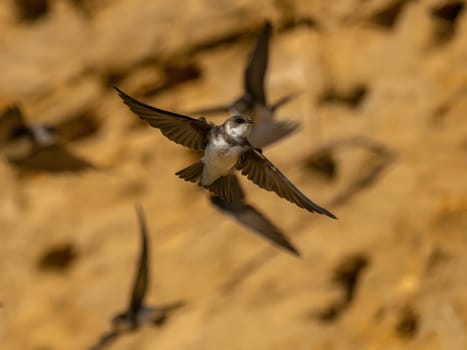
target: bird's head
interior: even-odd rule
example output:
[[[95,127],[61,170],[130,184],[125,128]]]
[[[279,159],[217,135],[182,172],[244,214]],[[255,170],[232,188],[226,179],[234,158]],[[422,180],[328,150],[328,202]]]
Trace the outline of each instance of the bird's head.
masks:
[[[247,138],[250,134],[253,128],[254,122],[251,118],[245,116],[237,115],[232,117],[231,117],[225,121],[224,126],[226,131],[228,135],[234,138]]]

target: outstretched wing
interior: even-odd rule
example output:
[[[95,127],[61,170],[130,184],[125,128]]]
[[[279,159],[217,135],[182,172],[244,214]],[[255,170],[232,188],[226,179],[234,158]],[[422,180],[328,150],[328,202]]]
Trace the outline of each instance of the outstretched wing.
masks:
[[[137,205],[136,208],[139,224],[141,238],[141,242],[140,255],[135,279],[132,291],[130,303],[130,311],[132,315],[136,314],[143,304],[143,300],[147,290],[149,282],[149,270],[148,261],[149,257],[148,246],[147,229],[145,221],[143,209],[140,205]]]
[[[248,60],[244,78],[244,85],[245,93],[253,98],[258,103],[266,105],[266,101],[264,87],[264,83],[268,62],[269,42],[272,30],[272,24],[268,21],[266,21],[255,46],[251,52]]]
[[[206,147],[208,139],[208,134],[212,127],[204,118],[197,119],[179,114],[167,111],[145,104],[126,94],[118,88],[114,86],[124,103],[129,107],[131,111],[138,115],[142,119],[152,126],[159,129],[164,136],[177,143],[184,146],[198,151],[202,150]]]
[[[302,193],[281,173],[279,169],[272,164],[259,150],[252,148],[243,154],[241,159],[237,166],[238,169],[250,180],[257,185],[269,191],[273,191],[279,196],[311,212],[317,212],[328,216],[332,218],[336,218],[332,213],[314,203]]]

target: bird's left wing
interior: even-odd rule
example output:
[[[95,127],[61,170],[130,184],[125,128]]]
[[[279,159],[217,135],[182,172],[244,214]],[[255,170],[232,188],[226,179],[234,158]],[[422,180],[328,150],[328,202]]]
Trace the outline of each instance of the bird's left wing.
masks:
[[[332,213],[313,202],[302,193],[281,173],[279,169],[272,164],[259,150],[252,147],[243,154],[237,166],[238,169],[250,180],[257,185],[269,191],[273,191],[279,196],[311,212],[317,212],[328,216],[332,218],[336,218]]]

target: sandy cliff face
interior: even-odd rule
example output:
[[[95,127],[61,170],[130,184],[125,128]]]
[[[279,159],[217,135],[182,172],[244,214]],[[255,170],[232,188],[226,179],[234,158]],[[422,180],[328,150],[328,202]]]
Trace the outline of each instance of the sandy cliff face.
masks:
[[[188,303],[160,328],[148,327],[118,340],[111,349],[447,349],[467,349],[467,254],[467,19],[463,1],[217,1],[175,2],[131,0],[109,1],[51,1],[31,13],[21,12],[12,0],[0,2],[0,108],[19,102],[29,121],[59,123],[93,121],[70,147],[74,152],[96,164],[100,169],[74,174],[49,174],[18,171],[3,160],[0,164],[0,302],[0,344],[2,349],[82,349],[91,346],[108,327],[109,318],[126,305],[139,246],[134,202],[144,204],[151,237],[151,286],[147,299],[150,305],[182,299]],[[123,105],[111,87],[113,83],[142,100],[165,109],[184,112],[233,99],[240,95],[242,70],[251,45],[265,18],[275,23],[267,82],[268,96],[272,101],[290,92],[300,92],[299,97],[279,110],[278,117],[300,121],[303,127],[294,135],[264,152],[306,194],[338,215],[339,221],[308,213],[243,180],[250,200],[285,232],[303,253],[301,260],[282,252],[214,210],[203,193],[172,175],[197,157],[161,136],[160,132],[145,126]]]

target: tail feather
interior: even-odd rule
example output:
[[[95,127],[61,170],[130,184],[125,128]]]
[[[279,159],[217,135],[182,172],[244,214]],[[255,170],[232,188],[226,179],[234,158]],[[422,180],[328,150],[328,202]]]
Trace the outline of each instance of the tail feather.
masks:
[[[223,200],[228,202],[232,202],[240,200],[244,198],[244,195],[237,178],[234,174],[228,174],[230,175],[223,176],[219,178],[211,184],[208,188],[210,192],[211,192]]]
[[[204,168],[204,164],[200,161],[198,161],[198,162],[191,165],[186,168],[183,169],[178,171],[175,175],[176,175],[186,181],[193,182],[198,182],[200,178]]]

